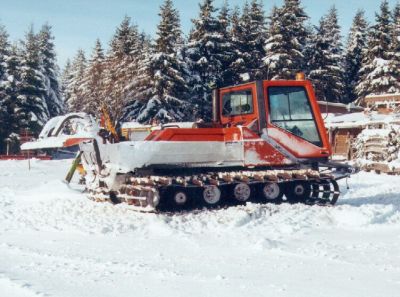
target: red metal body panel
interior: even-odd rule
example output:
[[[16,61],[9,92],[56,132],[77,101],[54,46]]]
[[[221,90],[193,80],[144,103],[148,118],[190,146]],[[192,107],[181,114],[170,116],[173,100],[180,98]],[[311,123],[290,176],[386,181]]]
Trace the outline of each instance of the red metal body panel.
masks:
[[[261,127],[260,131],[254,131],[250,129],[251,124],[259,118],[259,112],[262,112],[259,103],[256,86],[255,82],[233,87],[224,88],[219,90],[220,106],[220,110],[222,110],[222,99],[224,94],[234,91],[251,90],[253,97],[254,112],[250,114],[226,117],[220,113],[220,123],[226,128],[169,128],[162,130],[152,132],[146,139],[148,141],[184,141],[201,142],[206,141],[229,142],[243,141],[244,159],[245,166],[280,165],[289,164],[293,163],[281,152],[272,146],[265,138],[268,137],[276,142],[288,153],[297,158],[323,158],[328,157],[331,153],[331,149],[324,124],[314,92],[312,85],[309,81],[263,81],[263,94],[265,105],[266,127]],[[321,147],[315,145],[279,127],[272,124],[269,117],[268,102],[268,86],[300,86],[305,88],[307,93],[318,132],[322,143]]]
[[[229,128],[169,128],[162,130],[154,131],[145,139],[152,141],[220,141],[222,142],[237,141],[241,140],[241,130],[237,127],[233,127]]]
[[[53,158],[50,156],[38,156],[32,155],[34,156],[22,155],[0,155],[0,160],[20,160],[35,159],[46,160],[50,160]]]
[[[243,130],[244,148],[244,158],[246,166],[257,166],[261,165],[276,166],[287,164],[293,163],[288,159],[281,153],[274,148],[268,143],[262,139],[255,133],[244,126]]]
[[[72,139],[68,139],[64,142],[63,147],[69,147],[77,145],[84,141],[90,140],[92,138],[70,138]]]

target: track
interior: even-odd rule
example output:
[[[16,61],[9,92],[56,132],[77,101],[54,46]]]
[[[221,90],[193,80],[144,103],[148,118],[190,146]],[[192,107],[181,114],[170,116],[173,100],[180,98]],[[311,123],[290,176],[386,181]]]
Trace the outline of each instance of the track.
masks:
[[[186,176],[153,176],[141,177],[127,176],[125,181],[120,187],[118,191],[109,191],[102,187],[89,192],[89,198],[98,202],[126,203],[136,210],[154,212],[172,212],[204,208],[217,208],[243,204],[247,202],[268,203],[301,203],[312,205],[330,206],[336,203],[340,194],[338,185],[334,177],[330,172],[324,173],[308,169],[303,170],[273,170],[261,171],[213,172],[205,174]]]

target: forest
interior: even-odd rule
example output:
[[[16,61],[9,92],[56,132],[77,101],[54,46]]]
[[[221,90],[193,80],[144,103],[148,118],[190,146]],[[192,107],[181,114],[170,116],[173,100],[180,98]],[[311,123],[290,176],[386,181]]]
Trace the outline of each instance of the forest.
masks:
[[[97,116],[102,105],[107,106],[114,121],[136,121],[147,124],[155,119],[162,122],[203,119],[209,120],[211,107],[211,89],[262,79],[293,79],[298,71],[302,71],[313,83],[319,100],[346,103],[356,102],[368,94],[400,93],[400,3],[391,9],[387,1],[382,1],[372,24],[368,22],[362,10],[357,11],[348,35],[344,37],[338,22],[338,11],[334,6],[322,16],[318,24],[312,24],[300,0],[285,0],[282,5],[266,13],[260,0],[252,0],[241,7],[231,7],[227,0],[222,7],[216,7],[213,0],[201,0],[197,18],[192,20],[192,28],[187,36],[182,32],[179,12],[174,6],[173,0],[165,0],[159,11],[159,21],[155,36],[148,35],[128,15],[124,18],[106,47],[96,38],[91,54],[80,50],[62,68],[58,65],[55,48],[55,41],[50,24],[44,24],[38,33],[30,26],[23,40],[11,41],[6,28],[0,25],[0,153],[5,151],[5,140],[17,142],[21,129],[27,129],[37,134],[49,118],[68,112],[86,112]]]

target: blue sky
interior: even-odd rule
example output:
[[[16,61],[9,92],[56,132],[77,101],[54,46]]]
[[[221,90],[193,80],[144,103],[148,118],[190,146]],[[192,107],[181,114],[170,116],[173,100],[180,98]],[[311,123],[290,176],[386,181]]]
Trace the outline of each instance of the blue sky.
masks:
[[[63,65],[68,57],[74,56],[77,50],[81,48],[90,53],[96,38],[100,38],[104,46],[107,45],[117,26],[125,15],[131,16],[134,22],[138,24],[140,28],[150,34],[154,34],[159,19],[158,15],[159,7],[163,0],[63,0],[0,0],[0,23],[6,26],[12,40],[21,39],[32,23],[37,31],[43,23],[47,22],[53,27],[59,63]],[[368,19],[373,22],[375,11],[379,10],[380,0],[303,0],[302,2],[313,24],[317,24],[320,17],[333,5],[337,7],[343,34],[347,33],[353,17],[358,8],[365,9]],[[173,0],[180,13],[184,32],[188,32],[191,26],[191,19],[198,15],[198,0]],[[281,5],[284,0],[263,0],[266,12],[269,12],[274,4]],[[228,0],[231,6],[242,5],[245,1],[237,0]],[[216,6],[220,6],[223,0],[215,0]],[[389,0],[392,8],[398,0]]]

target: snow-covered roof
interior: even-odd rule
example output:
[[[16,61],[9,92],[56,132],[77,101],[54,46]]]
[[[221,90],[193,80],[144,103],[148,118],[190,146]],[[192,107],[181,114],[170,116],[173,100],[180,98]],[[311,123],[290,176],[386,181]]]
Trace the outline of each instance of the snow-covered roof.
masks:
[[[331,102],[325,101],[319,101],[317,102],[321,105],[325,105],[339,107],[347,108],[347,105],[342,103]]]
[[[129,129],[146,128],[150,128],[153,126],[149,125],[145,125],[141,124],[138,122],[124,122],[123,124],[122,122],[121,128],[124,129]]]
[[[364,109],[363,107],[359,106],[357,106],[353,103],[346,104],[334,102],[322,101],[318,101],[321,111],[323,111],[323,107],[325,106],[330,107],[336,107],[341,109],[344,111],[348,112],[348,111],[352,112],[359,111],[363,111]]]
[[[400,96],[400,93],[395,93],[391,94],[387,94],[373,95],[369,95],[365,97],[366,99],[371,98],[387,98]]]
[[[332,116],[328,117],[325,121],[327,128],[346,128],[359,127],[363,127],[369,124],[378,123],[388,123],[395,122],[400,123],[400,114],[393,114],[389,115],[374,113],[367,114],[363,112],[356,112],[358,113],[353,113],[342,115],[336,116]]]

